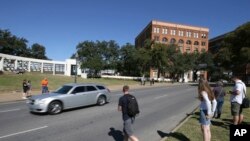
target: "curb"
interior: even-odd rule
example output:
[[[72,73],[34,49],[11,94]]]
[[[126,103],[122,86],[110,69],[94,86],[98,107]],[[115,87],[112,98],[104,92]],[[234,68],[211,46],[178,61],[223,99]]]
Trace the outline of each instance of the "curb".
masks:
[[[177,126],[172,129],[169,133],[170,134],[175,132],[185,123],[191,118],[193,114],[199,107],[198,105],[190,114],[183,118],[183,120],[179,121],[181,122],[177,124]],[[159,141],[166,141],[168,138],[168,136],[164,137]]]

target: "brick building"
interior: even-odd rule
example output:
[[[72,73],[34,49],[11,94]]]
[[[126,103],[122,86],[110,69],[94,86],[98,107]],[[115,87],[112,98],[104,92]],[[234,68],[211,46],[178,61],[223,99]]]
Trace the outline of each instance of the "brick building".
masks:
[[[209,30],[208,28],[193,26],[186,25],[173,23],[158,21],[153,20],[148,24],[136,38],[135,41],[135,46],[138,47],[142,47],[144,46],[144,42],[147,38],[148,39],[165,44],[176,44],[179,46],[180,50],[183,54],[185,52],[189,53],[197,51],[197,52],[201,52],[202,50],[207,51],[208,51],[208,36]],[[193,81],[193,77],[192,72],[188,72],[188,73],[184,75],[185,79],[189,81]],[[156,77],[157,75],[157,70],[151,69],[150,72],[150,77]],[[199,72],[199,74],[203,73],[204,75],[204,72]]]

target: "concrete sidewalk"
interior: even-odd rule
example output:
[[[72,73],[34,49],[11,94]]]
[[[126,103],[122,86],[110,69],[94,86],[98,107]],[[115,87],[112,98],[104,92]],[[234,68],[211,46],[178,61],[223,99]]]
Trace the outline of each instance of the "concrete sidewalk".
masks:
[[[0,92],[0,103],[16,101],[20,101],[25,99],[22,99],[22,94],[21,90],[20,92],[15,91],[12,91],[8,92],[3,92],[5,93]],[[151,86],[148,84],[145,85],[145,86],[137,84],[135,85],[130,85],[130,90],[137,89],[150,88],[154,87],[169,86],[178,85],[181,83],[173,83],[175,84],[169,83],[155,83],[155,84]],[[118,90],[122,91],[122,89],[123,85],[114,85],[110,86],[106,86],[112,91],[110,92],[115,91],[120,91]],[[39,90],[35,90],[31,92],[32,95],[36,95],[42,92]]]

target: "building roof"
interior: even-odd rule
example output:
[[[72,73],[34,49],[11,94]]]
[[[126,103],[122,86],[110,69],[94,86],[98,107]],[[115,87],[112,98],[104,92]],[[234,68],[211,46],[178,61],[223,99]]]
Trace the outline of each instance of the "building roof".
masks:
[[[187,25],[174,23],[169,22],[165,22],[156,20],[151,20],[153,21],[150,21],[148,25],[140,32],[136,38],[137,39],[149,26],[154,25],[160,25],[170,27],[183,28],[193,30],[197,30],[207,32],[209,32],[209,28],[204,27],[194,26]]]

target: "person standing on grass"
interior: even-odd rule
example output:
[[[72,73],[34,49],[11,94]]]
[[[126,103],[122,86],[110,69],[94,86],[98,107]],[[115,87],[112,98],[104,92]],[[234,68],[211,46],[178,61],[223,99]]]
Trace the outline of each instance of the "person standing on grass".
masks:
[[[214,118],[220,118],[222,112],[222,108],[224,101],[224,97],[226,94],[226,93],[223,87],[223,83],[220,81],[218,81],[215,88],[213,90],[217,103],[217,106],[215,111]]]
[[[48,91],[48,82],[47,78],[45,78],[41,81],[42,89],[42,93],[47,93]]]
[[[28,86],[27,95],[29,98],[31,95],[31,91],[32,87],[31,82],[32,81],[28,80],[27,85]]]
[[[128,114],[128,97],[130,96],[129,91],[129,86],[125,85],[123,88],[123,93],[125,94],[121,97],[120,97],[118,105],[118,111],[122,111],[123,122],[124,128],[123,126],[124,136],[124,141],[128,141],[130,139],[132,141],[139,141],[137,137],[134,135],[133,131],[132,126],[134,122],[134,117],[130,117]]]
[[[217,103],[214,96],[213,92],[207,81],[203,79],[201,79],[199,80],[198,91],[198,97],[201,102],[200,105],[200,121],[199,121],[201,125],[201,129],[203,136],[203,141],[210,141],[211,139],[211,133],[210,129],[211,119],[213,116]]]
[[[27,97],[27,95],[28,87],[26,79],[24,79],[22,83],[23,89],[23,97],[21,98],[26,99]]]
[[[229,94],[231,94],[231,99],[230,97],[231,105],[231,113],[233,117],[233,124],[236,125],[241,124],[243,120],[244,116],[242,112],[242,106],[241,106],[244,96],[245,98],[246,90],[246,85],[240,80],[238,76],[233,76],[232,79],[235,83],[235,85],[232,90],[233,91],[229,91]]]

